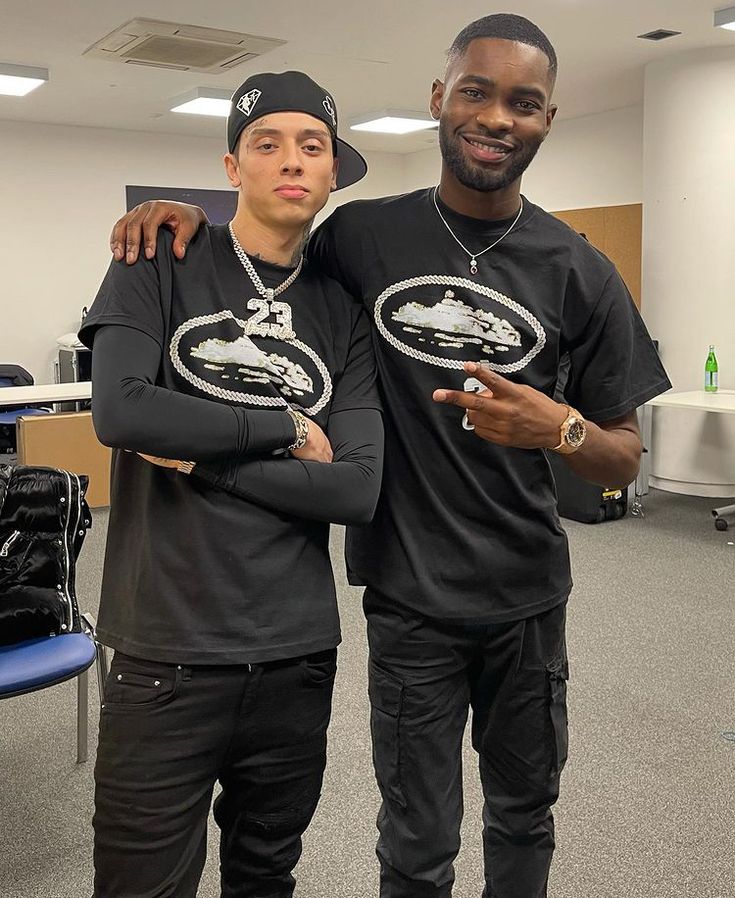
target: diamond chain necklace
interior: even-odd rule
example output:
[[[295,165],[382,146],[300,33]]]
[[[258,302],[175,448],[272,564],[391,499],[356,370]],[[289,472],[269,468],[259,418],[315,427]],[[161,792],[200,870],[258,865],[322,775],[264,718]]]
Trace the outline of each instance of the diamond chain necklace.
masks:
[[[304,258],[302,253],[296,268],[281,284],[274,288],[266,288],[248,256],[243,249],[236,236],[233,228],[232,221],[228,226],[234,249],[237,256],[246,271],[258,293],[268,301],[272,301],[274,297],[285,291],[298,277],[302,269]]]
[[[476,259],[494,247],[506,237],[513,229],[519,220],[523,210],[523,198],[517,215],[506,231],[492,243],[484,249],[477,253],[472,254],[459,239],[449,225],[441,211],[437,202],[437,195],[438,187],[435,187],[432,194],[434,206],[440,218],[454,240],[464,251],[470,258],[470,275],[476,275],[478,270]]]

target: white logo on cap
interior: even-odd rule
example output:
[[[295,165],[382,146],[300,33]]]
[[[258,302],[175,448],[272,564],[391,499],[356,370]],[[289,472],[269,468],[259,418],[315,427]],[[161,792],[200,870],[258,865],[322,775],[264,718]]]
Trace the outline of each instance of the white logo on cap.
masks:
[[[253,89],[241,97],[237,104],[237,109],[241,111],[245,116],[249,116],[261,95],[261,91],[257,89]]]
[[[336,118],[336,114],[331,97],[328,95],[326,95],[323,101],[323,105],[328,115],[331,117],[333,126],[336,128],[337,124]]]

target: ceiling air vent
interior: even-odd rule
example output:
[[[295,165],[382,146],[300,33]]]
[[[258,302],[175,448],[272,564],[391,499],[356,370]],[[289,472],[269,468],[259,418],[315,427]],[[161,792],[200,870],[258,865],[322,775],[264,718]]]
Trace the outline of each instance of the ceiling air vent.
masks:
[[[637,36],[638,38],[653,41],[661,41],[680,34],[682,32],[664,29],[658,29]]]
[[[125,63],[212,74],[228,71],[234,67],[284,44],[282,40],[217,29],[160,21],[138,17],[124,24],[84,51],[84,55]]]

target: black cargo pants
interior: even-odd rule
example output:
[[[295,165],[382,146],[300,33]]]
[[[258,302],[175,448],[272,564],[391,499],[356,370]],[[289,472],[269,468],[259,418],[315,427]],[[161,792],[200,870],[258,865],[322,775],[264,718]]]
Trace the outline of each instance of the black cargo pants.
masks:
[[[214,785],[218,779],[223,790],[215,801],[214,816],[220,828],[221,893],[224,898],[291,898],[294,887],[292,871],[301,854],[301,836],[311,820],[319,800],[326,757],[326,737],[336,665],[336,649],[308,656],[258,665],[188,667],[138,659],[116,653],[106,682],[95,775],[96,784],[94,826],[95,898],[195,898],[205,858],[207,822]]]
[[[461,748],[468,712],[472,707],[472,741],[478,755],[484,797],[483,832],[485,873],[484,898],[544,898],[554,845],[554,826],[551,808],[558,796],[560,774],[567,756],[565,603],[532,618],[506,624],[470,626],[421,618],[368,589],[364,598],[370,650],[369,677],[374,766],[383,801],[378,820],[379,837],[377,851],[381,866],[380,898],[450,898],[463,809]]]

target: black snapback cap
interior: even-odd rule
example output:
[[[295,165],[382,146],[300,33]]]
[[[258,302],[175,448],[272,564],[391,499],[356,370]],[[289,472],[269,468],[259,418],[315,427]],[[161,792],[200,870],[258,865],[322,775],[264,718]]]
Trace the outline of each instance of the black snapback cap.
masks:
[[[275,112],[301,112],[317,118],[327,126],[334,139],[339,162],[336,185],[337,189],[349,186],[360,180],[367,173],[367,163],[359,152],[337,136],[337,110],[332,96],[304,73],[295,71],[281,73],[262,73],[251,76],[233,93],[231,110],[227,122],[227,140],[229,152],[233,152],[243,129],[257,119]]]

